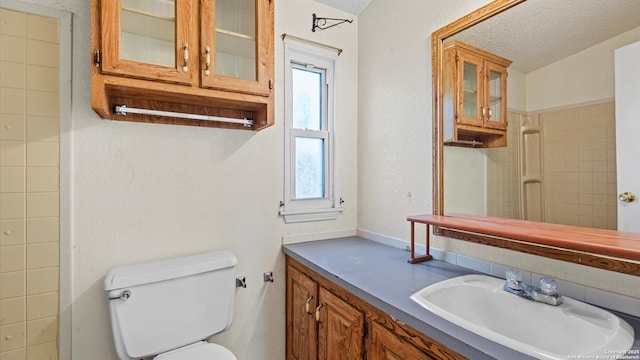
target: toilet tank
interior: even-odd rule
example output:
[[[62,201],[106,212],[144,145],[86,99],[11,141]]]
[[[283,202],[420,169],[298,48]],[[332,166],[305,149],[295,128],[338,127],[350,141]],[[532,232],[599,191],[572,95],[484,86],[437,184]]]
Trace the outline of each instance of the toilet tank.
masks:
[[[161,353],[199,341],[229,328],[232,322],[235,285],[234,268],[238,259],[229,251],[214,252],[115,268],[108,273],[104,281],[104,287],[108,294],[112,329],[117,352],[120,359],[137,359]]]

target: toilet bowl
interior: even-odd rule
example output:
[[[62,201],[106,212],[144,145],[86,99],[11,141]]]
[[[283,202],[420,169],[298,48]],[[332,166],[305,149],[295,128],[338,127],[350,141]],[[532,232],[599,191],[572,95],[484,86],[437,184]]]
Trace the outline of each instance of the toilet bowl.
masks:
[[[235,293],[235,280],[234,269],[238,259],[231,253],[225,250],[147,263],[124,266],[112,269],[105,278],[104,287],[108,295],[112,330],[116,351],[120,360],[131,360],[149,357],[160,360],[237,360],[231,351],[220,345],[206,342],[210,336],[225,331],[231,326]]]

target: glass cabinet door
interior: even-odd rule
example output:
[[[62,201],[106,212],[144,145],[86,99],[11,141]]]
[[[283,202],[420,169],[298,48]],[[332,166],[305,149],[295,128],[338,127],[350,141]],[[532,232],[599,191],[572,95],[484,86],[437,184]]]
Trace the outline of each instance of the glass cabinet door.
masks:
[[[269,94],[270,63],[267,59],[273,51],[273,28],[271,3],[267,0],[203,0],[201,4],[201,51],[203,60],[201,66],[201,86],[268,96]]]
[[[191,32],[193,9],[191,0],[117,0],[113,1],[102,1],[102,17],[101,21],[102,37],[102,72],[107,73],[172,82],[191,84],[197,73],[197,69],[193,65],[198,63],[190,56],[190,52],[197,56],[197,49],[189,48],[196,45]]]
[[[495,64],[487,63],[485,72],[487,73],[485,92],[485,126],[490,128],[499,129],[506,129],[506,120],[504,117],[506,114],[506,84],[507,76],[506,69]]]
[[[215,57],[216,61],[214,65],[215,74],[225,76],[253,81],[256,81],[256,34],[256,4],[254,0],[243,1],[237,0],[215,0],[215,7]]]
[[[478,126],[482,126],[482,93],[483,89],[482,74],[482,60],[471,55],[459,52],[457,57],[458,67],[458,116],[457,123],[462,124]]]

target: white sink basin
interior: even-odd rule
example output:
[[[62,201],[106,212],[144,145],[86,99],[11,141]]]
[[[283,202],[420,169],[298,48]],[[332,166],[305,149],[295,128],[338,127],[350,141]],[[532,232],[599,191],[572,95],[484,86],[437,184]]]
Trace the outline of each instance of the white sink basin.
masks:
[[[503,290],[504,280],[482,275],[468,275],[440,282],[425,288],[412,295],[411,299],[435,314],[465,329],[505,346],[540,359],[549,359],[588,358],[612,356],[612,351],[619,356],[621,350],[629,350],[634,342],[634,330],[629,324],[610,312],[570,298],[563,297],[563,305],[553,306],[521,298]]]

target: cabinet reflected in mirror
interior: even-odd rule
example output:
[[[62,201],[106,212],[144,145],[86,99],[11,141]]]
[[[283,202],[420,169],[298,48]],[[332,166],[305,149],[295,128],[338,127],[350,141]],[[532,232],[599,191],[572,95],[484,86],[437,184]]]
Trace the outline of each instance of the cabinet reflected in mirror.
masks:
[[[444,141],[445,145],[488,148],[503,147],[507,144],[505,133],[506,127],[507,68],[512,61],[461,41],[453,40],[444,44],[443,51],[443,68],[442,72],[443,86],[443,113]]]

